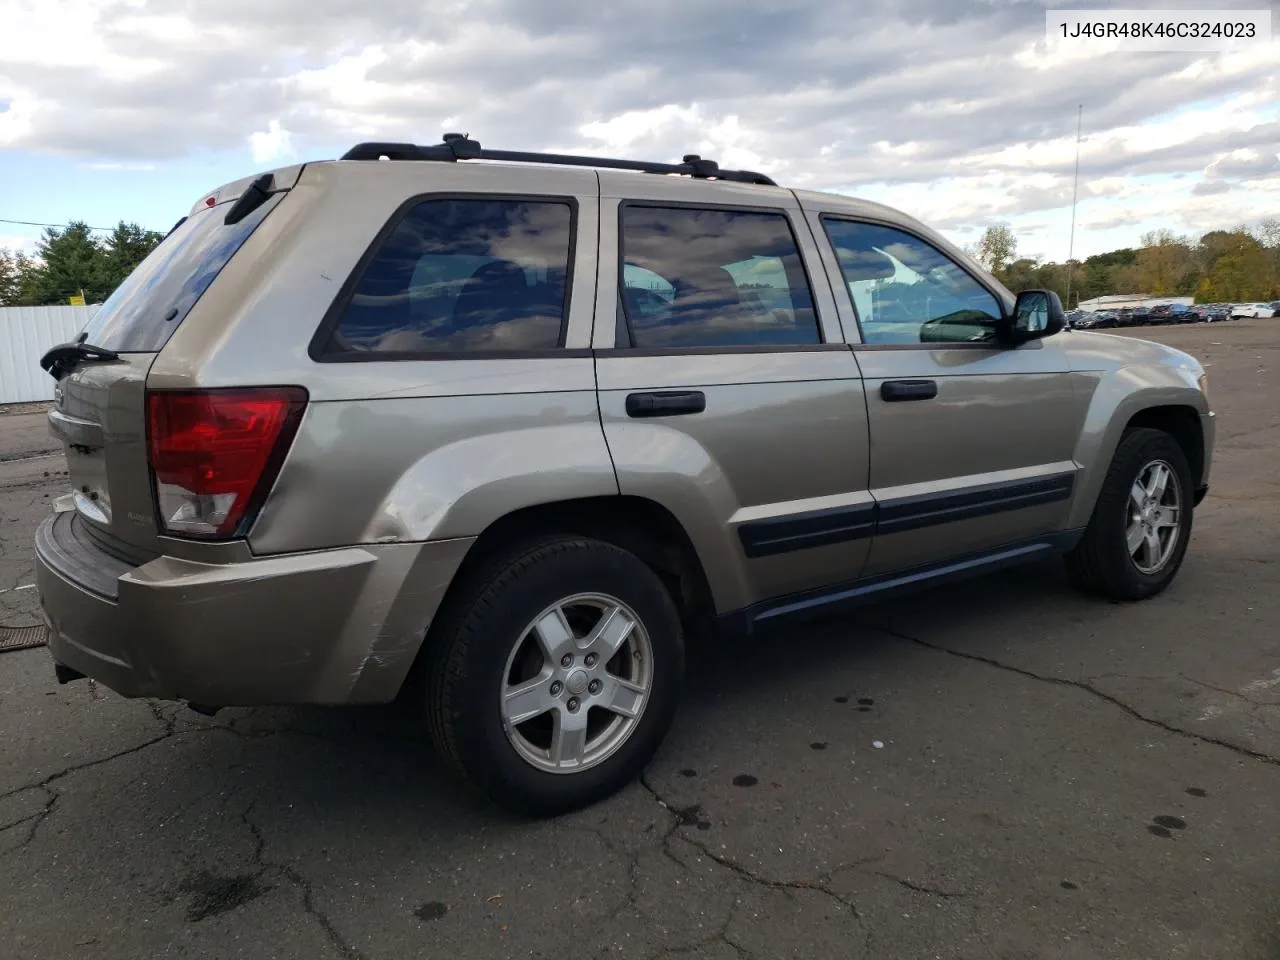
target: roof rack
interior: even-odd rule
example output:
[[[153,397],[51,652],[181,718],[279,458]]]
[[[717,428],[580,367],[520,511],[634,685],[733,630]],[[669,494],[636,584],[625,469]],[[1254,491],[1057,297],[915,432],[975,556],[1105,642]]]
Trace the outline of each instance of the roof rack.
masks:
[[[675,164],[546,153],[483,149],[480,143],[463,134],[447,133],[440,144],[424,146],[410,143],[366,142],[355,145],[342,156],[342,160],[401,160],[455,162],[459,160],[484,160],[535,163],[627,170],[656,174],[689,176],[698,179],[714,179],[770,186],[777,186],[771,178],[763,174],[751,171],[720,169],[717,163],[693,154],[684,156],[681,163]]]

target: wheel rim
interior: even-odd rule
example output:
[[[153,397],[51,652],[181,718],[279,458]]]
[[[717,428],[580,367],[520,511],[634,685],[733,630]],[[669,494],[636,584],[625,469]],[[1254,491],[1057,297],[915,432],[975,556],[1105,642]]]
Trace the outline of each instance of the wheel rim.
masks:
[[[1146,575],[1156,574],[1166,566],[1173,555],[1181,535],[1182,494],[1177,474],[1165,460],[1154,460],[1140,470],[1131,488],[1129,496],[1126,530],[1126,544],[1131,560],[1139,571]]]
[[[622,601],[604,594],[589,593],[570,596],[551,605],[538,614],[522,632],[507,661],[499,700],[504,731],[519,755],[536,768],[551,773],[577,773],[601,763],[618,750],[633,733],[648,702],[653,678],[652,642],[639,617]]]

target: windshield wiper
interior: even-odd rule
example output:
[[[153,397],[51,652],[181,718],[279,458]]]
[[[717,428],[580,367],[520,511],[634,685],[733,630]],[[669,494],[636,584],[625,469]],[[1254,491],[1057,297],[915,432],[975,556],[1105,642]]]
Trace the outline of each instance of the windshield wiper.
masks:
[[[80,334],[76,340],[54,346],[43,355],[39,365],[56,380],[60,380],[74,369],[77,364],[87,361],[106,362],[118,360],[120,356],[114,351],[86,343],[87,332]]]

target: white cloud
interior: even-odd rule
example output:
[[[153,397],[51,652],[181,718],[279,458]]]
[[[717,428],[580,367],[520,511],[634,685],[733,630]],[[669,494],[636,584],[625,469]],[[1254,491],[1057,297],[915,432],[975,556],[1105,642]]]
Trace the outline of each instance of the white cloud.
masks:
[[[1205,180],[1196,184],[1192,189],[1192,196],[1212,196],[1230,192],[1232,186],[1229,182],[1222,180]]]
[[[35,116],[39,108],[39,101],[33,92],[9,81],[0,73],[0,102],[5,108],[0,114],[0,147],[25,141],[31,137],[34,126]]]
[[[269,123],[267,130],[251,133],[248,138],[251,152],[254,162],[261,164],[279,161],[292,155],[292,135],[281,127],[279,120],[272,118]]]
[[[154,164],[142,162],[97,161],[86,164],[89,169],[104,171],[135,172],[148,172],[156,169]]]
[[[218,4],[171,0],[0,0],[0,147],[72,155],[115,170],[218,152],[246,152],[255,164],[272,164],[368,139],[432,141],[446,130],[463,130],[490,146],[674,159],[692,151],[731,166],[761,170],[792,186],[850,190],[889,202],[958,233],[1001,219],[1042,234],[1047,249],[1069,212],[1077,104],[1084,103],[1085,139],[1081,146],[1081,224],[1076,251],[1089,250],[1091,224],[1131,223],[1135,233],[1175,217],[1203,230],[1243,211],[1280,210],[1280,189],[1269,165],[1280,136],[1280,85],[1271,48],[1208,55],[1106,55],[1044,42],[1043,3],[866,0],[853,16],[848,6],[816,0],[744,5],[732,0],[613,0],[585,5],[578,0],[389,0],[367,5],[340,0],[219,0]],[[1232,184],[1228,191],[1202,185],[1216,179]]]
[[[1256,149],[1245,149],[1233,151],[1221,157],[1205,169],[1205,177],[1212,179],[1226,178],[1257,179],[1280,174],[1280,155],[1274,150],[1261,151]]]
[[[0,250],[4,250],[25,253],[29,255],[33,254],[35,250],[36,238],[32,236],[13,234],[0,234]]]

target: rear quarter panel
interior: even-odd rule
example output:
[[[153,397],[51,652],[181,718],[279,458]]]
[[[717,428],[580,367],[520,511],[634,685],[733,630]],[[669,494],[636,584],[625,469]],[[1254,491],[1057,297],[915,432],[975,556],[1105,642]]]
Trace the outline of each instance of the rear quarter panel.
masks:
[[[554,375],[560,386],[539,391],[458,396],[445,395],[320,402],[309,408],[286,464],[249,540],[256,554],[359,544],[433,540],[479,535],[491,523],[514,510],[544,502],[616,494],[618,487],[599,421],[589,357],[572,378]],[[531,360],[511,360],[512,364],[539,363]]]

